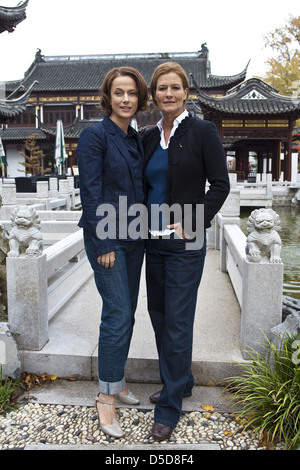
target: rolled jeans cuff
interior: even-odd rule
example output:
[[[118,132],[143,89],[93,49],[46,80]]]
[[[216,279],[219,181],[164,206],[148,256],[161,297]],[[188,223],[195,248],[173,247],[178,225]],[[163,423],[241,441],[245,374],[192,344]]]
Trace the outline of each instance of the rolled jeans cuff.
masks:
[[[123,391],[125,387],[125,379],[123,376],[123,379],[117,382],[105,382],[99,379],[99,392],[107,395],[115,395]]]

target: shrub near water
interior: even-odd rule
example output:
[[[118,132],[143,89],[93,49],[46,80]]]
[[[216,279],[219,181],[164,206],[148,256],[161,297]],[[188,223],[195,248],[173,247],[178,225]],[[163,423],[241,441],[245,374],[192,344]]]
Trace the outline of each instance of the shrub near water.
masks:
[[[246,423],[245,427],[253,427],[262,436],[267,434],[268,438],[271,442],[277,439],[284,440],[287,449],[292,450],[300,447],[300,335],[292,337],[286,336],[277,340],[276,345],[267,339],[264,346],[265,354],[259,353],[253,350],[248,350],[250,362],[242,365],[242,375],[227,379],[228,384],[227,389],[233,392],[233,400],[238,404],[242,404],[242,410],[238,413],[240,418],[244,419]]]

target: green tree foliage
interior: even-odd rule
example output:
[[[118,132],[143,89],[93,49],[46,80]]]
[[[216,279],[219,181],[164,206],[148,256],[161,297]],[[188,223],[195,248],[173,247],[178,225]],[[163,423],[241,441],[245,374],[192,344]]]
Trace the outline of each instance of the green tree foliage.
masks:
[[[265,46],[270,47],[275,53],[275,57],[268,59],[266,63],[269,65],[269,69],[264,80],[280,92],[280,94],[287,96],[300,95],[300,16],[296,17],[290,16],[288,23],[283,27],[277,28],[265,37]]]

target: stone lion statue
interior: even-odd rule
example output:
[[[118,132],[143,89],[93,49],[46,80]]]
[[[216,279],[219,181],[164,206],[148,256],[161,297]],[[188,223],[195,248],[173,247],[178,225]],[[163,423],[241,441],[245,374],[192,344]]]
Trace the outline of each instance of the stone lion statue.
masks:
[[[33,207],[21,206],[15,208],[11,216],[11,221],[12,229],[9,234],[9,244],[10,250],[7,255],[9,257],[18,257],[24,255],[33,257],[42,254],[43,246],[42,234],[40,230],[41,226],[40,218]]]
[[[246,245],[246,253],[249,261],[258,263],[259,262],[281,263],[280,253],[281,251],[281,239],[278,232],[281,229],[279,215],[271,209],[255,209],[251,214],[248,220],[247,227],[248,234]]]

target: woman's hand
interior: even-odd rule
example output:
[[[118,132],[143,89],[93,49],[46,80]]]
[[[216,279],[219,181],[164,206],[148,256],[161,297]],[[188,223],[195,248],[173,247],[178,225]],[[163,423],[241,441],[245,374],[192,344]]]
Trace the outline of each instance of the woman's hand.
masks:
[[[175,223],[167,226],[169,227],[167,228],[174,229],[175,231],[175,232],[179,238],[184,239],[190,239],[191,237],[186,233],[182,227],[181,223]]]
[[[114,265],[115,259],[115,253],[114,251],[100,256],[97,258],[97,262],[103,266],[103,267],[108,268],[110,267],[111,269]]]

